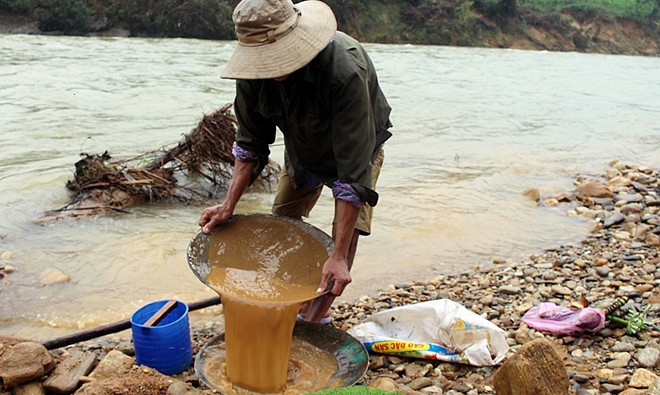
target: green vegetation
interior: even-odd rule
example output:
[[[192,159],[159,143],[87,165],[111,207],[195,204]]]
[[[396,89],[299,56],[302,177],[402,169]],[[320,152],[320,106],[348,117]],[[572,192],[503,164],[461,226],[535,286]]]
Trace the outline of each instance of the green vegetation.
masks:
[[[391,395],[396,394],[395,392],[378,389],[362,386],[354,386],[350,387],[341,388],[325,390],[313,393],[311,395]]]
[[[82,0],[35,0],[34,15],[39,22],[39,29],[43,31],[65,31],[74,33],[78,33],[87,31],[89,25],[90,13]]]
[[[654,18],[660,10],[660,0],[520,0],[518,6],[522,8],[544,13],[558,12],[562,10],[570,10],[599,13],[611,17],[626,17],[636,19]]]
[[[471,46],[498,43],[496,36],[501,33],[529,37],[530,27],[552,31],[581,43],[581,47],[587,48],[590,38],[567,23],[567,16],[580,21],[630,19],[642,26],[654,37],[660,36],[660,0],[350,0],[325,0],[337,16],[339,28],[363,41],[386,43],[409,43]],[[202,38],[213,39],[235,39],[231,14],[239,0],[0,0],[0,12],[24,15],[36,20],[41,31],[68,34],[82,34],[118,28],[128,30],[132,36]]]
[[[232,39],[234,35],[231,13],[238,1],[202,0],[0,0],[0,10],[33,17],[37,22],[40,30],[46,32],[61,32],[67,34],[77,34],[106,30],[117,27],[129,30],[132,35],[143,36],[204,38],[213,39]]]

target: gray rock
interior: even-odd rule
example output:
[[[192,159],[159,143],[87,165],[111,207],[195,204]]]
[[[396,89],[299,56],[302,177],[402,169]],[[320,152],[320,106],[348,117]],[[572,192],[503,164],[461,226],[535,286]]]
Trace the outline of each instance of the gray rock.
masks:
[[[660,356],[660,350],[653,347],[647,346],[641,350],[637,353],[636,358],[640,365],[645,368],[652,368],[657,367]]]
[[[617,374],[619,375],[614,375],[608,379],[607,378],[607,382],[611,384],[618,385],[622,384],[627,380],[629,376],[626,374]]]
[[[595,268],[596,273],[601,277],[606,277],[609,275],[610,271],[610,270],[608,267],[604,266],[600,266]]]
[[[617,224],[624,222],[625,218],[625,216],[619,212],[615,212],[615,213],[606,218],[603,222],[603,228],[606,229],[611,227]]]
[[[620,194],[616,195],[614,199],[616,202],[621,201],[628,203],[640,202],[644,200],[643,196],[640,194],[635,194]]]
[[[471,389],[471,387],[461,383],[456,383],[452,385],[451,389],[458,392],[463,393],[468,393]]]
[[[625,342],[619,342],[612,346],[610,351],[615,352],[631,352],[635,351],[635,345],[631,343]]]
[[[425,377],[420,377],[415,379],[406,386],[416,391],[429,386],[433,385],[433,382],[431,378]]]
[[[617,352],[612,354],[612,360],[607,363],[607,367],[611,369],[618,368],[622,368],[627,366],[631,358],[631,354],[627,352]]]
[[[557,294],[563,295],[566,296],[572,295],[573,292],[569,289],[569,288],[558,285],[554,285],[551,287],[551,291]]]
[[[574,374],[572,378],[575,382],[580,383],[585,383],[589,381],[589,376],[584,375],[580,374]]]
[[[520,287],[512,286],[508,285],[504,285],[499,288],[499,290],[500,292],[511,295],[515,295],[520,293],[521,291]]]
[[[604,383],[606,384],[602,384],[599,388],[600,392],[603,393],[617,394],[623,391],[624,387],[623,385],[619,385]]]
[[[649,392],[653,395],[660,395],[660,378],[659,378],[648,388],[648,392]]]

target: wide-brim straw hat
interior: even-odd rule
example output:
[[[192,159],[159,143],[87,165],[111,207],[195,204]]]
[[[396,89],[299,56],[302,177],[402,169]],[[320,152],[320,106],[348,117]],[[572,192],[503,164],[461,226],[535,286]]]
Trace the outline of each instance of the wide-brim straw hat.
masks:
[[[330,43],[335,35],[337,26],[335,17],[330,7],[321,1],[313,0],[304,1],[294,5],[290,0],[243,0],[234,10],[233,17],[238,43],[230,59],[221,75],[222,78],[237,79],[267,79],[285,76],[305,66]]]

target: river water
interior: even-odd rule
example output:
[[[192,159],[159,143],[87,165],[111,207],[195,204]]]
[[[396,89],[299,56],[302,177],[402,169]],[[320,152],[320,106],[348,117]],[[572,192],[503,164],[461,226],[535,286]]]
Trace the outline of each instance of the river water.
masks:
[[[378,188],[382,198],[376,208],[372,236],[361,239],[350,285],[341,300],[352,300],[393,284],[465,271],[476,265],[489,265],[495,259],[520,260],[546,247],[580,241],[587,234],[586,220],[566,217],[566,208],[537,207],[520,193],[528,188],[539,188],[544,198],[571,189],[575,175],[601,175],[613,158],[657,168],[660,164],[660,59],[655,58],[492,49],[388,45],[366,45],[378,70],[383,89],[392,105],[393,138],[386,145],[386,158]],[[175,143],[195,126],[202,116],[233,100],[233,82],[218,77],[235,44],[229,42],[171,39],[100,38],[0,35],[0,191],[0,252],[16,270],[0,282],[0,334],[43,339],[128,318],[140,306],[156,299],[175,298],[190,302],[214,295],[188,269],[185,255],[188,242],[198,229],[197,223],[202,207],[167,203],[141,206],[116,217],[61,222],[42,227],[31,222],[44,212],[69,202],[65,182],[71,178],[80,153],[109,153],[116,158],[125,158]],[[330,233],[333,202],[327,190],[308,221]],[[273,196],[265,192],[246,195],[237,212],[268,212]],[[70,275],[69,284],[39,285],[39,275],[50,267]],[[273,159],[282,163],[282,148],[279,140],[273,148]],[[217,318],[212,311],[196,315],[201,320]]]

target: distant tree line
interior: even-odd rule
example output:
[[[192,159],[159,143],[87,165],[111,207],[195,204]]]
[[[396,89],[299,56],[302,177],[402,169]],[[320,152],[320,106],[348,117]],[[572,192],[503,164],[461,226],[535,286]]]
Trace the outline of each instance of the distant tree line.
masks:
[[[239,0],[0,0],[0,10],[8,11],[31,16],[37,20],[39,29],[45,32],[57,31],[74,34],[83,33],[117,27],[127,29],[134,35],[223,39],[232,39],[234,34],[231,16],[234,7],[238,4]],[[378,1],[360,0],[325,0],[337,16],[339,27],[352,33],[362,28],[353,21],[361,14],[374,7],[374,3],[391,3],[399,9],[401,15],[396,15],[397,19],[403,18],[402,24],[410,23],[414,26],[429,24],[429,15],[447,14],[458,17],[467,13],[472,6],[488,8],[492,14],[511,15],[515,13],[515,0],[382,0]],[[425,26],[425,30],[431,26]]]
[[[561,9],[586,7],[590,13],[594,9],[608,11],[603,7],[628,6],[630,16],[650,19],[657,28],[660,0],[324,0],[335,11],[340,29],[359,38],[373,42],[407,42],[425,44],[446,44],[469,45],[490,29],[506,30],[550,20],[561,24]],[[0,0],[0,11],[26,15],[35,19],[42,32],[60,32],[64,34],[83,34],[117,28],[127,29],[133,36],[203,38],[212,39],[234,39],[234,27],[231,19],[232,11],[240,0]]]
[[[215,39],[230,39],[234,37],[231,15],[234,7],[239,1],[199,0],[0,0],[0,10],[31,16],[38,22],[38,28],[44,32],[58,31],[63,33],[76,34],[106,30],[117,27],[129,30],[132,35],[143,36],[204,38]]]

